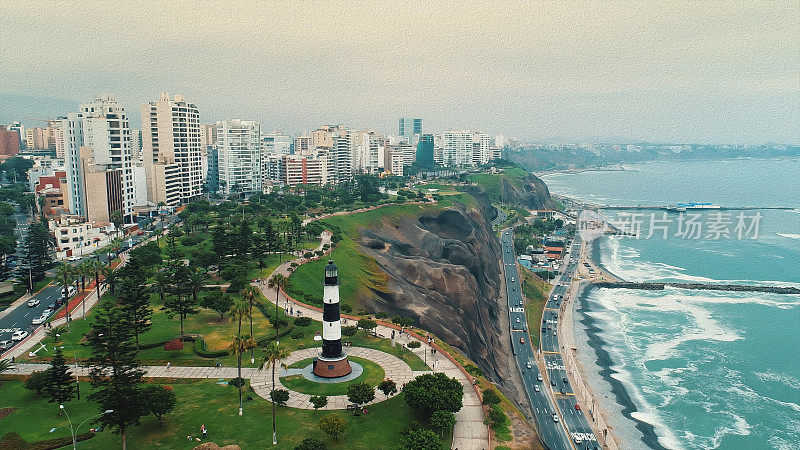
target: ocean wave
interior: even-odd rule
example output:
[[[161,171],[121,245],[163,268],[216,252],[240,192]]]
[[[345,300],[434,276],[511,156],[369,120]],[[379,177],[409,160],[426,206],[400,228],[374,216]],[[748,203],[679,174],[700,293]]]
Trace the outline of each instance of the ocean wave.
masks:
[[[794,389],[800,389],[800,378],[796,377],[786,374],[781,373],[777,373],[771,370],[764,372],[758,372],[754,373],[762,382],[766,381],[770,381],[777,382],[781,383],[787,387]],[[800,407],[798,410],[800,413]]]
[[[775,233],[779,236],[787,238],[796,239],[800,239],[800,234],[784,233]]]

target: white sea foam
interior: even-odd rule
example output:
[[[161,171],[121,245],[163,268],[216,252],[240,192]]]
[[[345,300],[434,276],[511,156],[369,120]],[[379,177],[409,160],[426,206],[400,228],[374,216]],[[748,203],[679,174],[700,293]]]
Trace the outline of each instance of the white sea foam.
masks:
[[[800,234],[786,233],[775,233],[779,236],[787,238],[796,239],[800,239]]]
[[[771,370],[768,370],[764,372],[759,372],[753,373],[762,381],[768,381],[779,382],[783,384],[787,387],[794,389],[800,389],[800,378],[796,377],[786,374],[781,373],[777,373]]]

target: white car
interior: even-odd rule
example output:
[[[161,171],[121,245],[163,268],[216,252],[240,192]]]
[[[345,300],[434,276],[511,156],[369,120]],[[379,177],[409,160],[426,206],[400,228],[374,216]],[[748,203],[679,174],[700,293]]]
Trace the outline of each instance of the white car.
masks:
[[[28,301],[27,304],[28,307],[35,307],[39,305],[40,304],[40,300],[33,298]]]
[[[42,317],[49,317],[51,314],[52,316],[53,310],[50,308],[46,308],[48,309],[43,310],[42,315]]]
[[[28,337],[28,332],[23,330],[17,330],[19,331],[15,331],[12,335],[12,341],[20,341]]]
[[[543,381],[543,378],[541,374],[538,374],[537,376],[537,380],[539,381]]]
[[[526,369],[531,369],[532,367],[531,363],[529,361],[526,366],[528,368]]]
[[[13,346],[13,342],[9,340],[2,340],[4,341],[0,341],[0,350],[5,350],[12,347]]]
[[[541,390],[540,386],[539,385],[535,385],[534,388],[534,389],[536,392],[540,392]]]
[[[520,319],[518,317],[516,320],[516,323],[520,323]]]
[[[47,320],[47,317],[43,315],[43,316],[38,317],[33,319],[32,322],[33,325],[39,325],[43,323]]]
[[[559,416],[557,414],[553,414],[553,420],[555,423],[559,422]]]

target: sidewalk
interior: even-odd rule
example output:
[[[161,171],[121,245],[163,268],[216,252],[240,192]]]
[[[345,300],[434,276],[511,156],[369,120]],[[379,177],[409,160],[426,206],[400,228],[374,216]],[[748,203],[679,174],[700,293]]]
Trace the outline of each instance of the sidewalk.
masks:
[[[379,322],[375,330],[378,335],[385,338],[390,338],[392,331],[395,331],[395,342],[400,345],[405,345],[413,340],[419,341],[422,346],[411,351],[423,360],[427,359],[435,371],[445,373],[448,377],[455,378],[462,384],[464,392],[463,407],[455,414],[456,422],[454,429],[453,447],[462,450],[487,450],[491,448],[488,428],[484,423],[484,410],[479,397],[471,381],[453,361],[446,357],[447,354],[436,346],[429,345],[424,338],[414,336],[408,332],[402,334],[398,333],[398,329],[393,326]],[[299,303],[288,297],[282,290],[278,296],[278,306],[288,309],[290,305],[295,312],[318,321],[322,321],[322,311],[304,304]],[[265,281],[254,284],[271,303],[275,304],[275,290],[268,288]],[[298,259],[293,261],[288,261],[279,266],[273,273],[282,274],[288,277],[290,273],[289,269],[292,262],[300,264],[302,260]],[[319,248],[330,241],[330,235],[325,233]],[[441,356],[431,356],[430,350],[435,347]],[[354,317],[343,315],[346,321],[353,321]]]

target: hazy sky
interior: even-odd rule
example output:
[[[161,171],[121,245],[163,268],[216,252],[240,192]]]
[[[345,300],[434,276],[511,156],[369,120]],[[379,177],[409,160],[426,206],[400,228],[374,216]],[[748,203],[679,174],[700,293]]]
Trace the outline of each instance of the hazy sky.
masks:
[[[111,2],[107,1],[27,2],[4,1],[0,29],[0,121],[67,113],[63,105],[90,100],[100,93],[113,92],[138,124],[139,104],[157,98],[161,90],[182,94],[199,106],[204,122],[236,117],[260,121],[267,128],[295,132],[332,122],[396,133],[397,116],[422,116],[426,131],[471,128],[528,139],[594,140],[619,138],[670,142],[800,143],[800,2],[575,2],[298,2]]]

